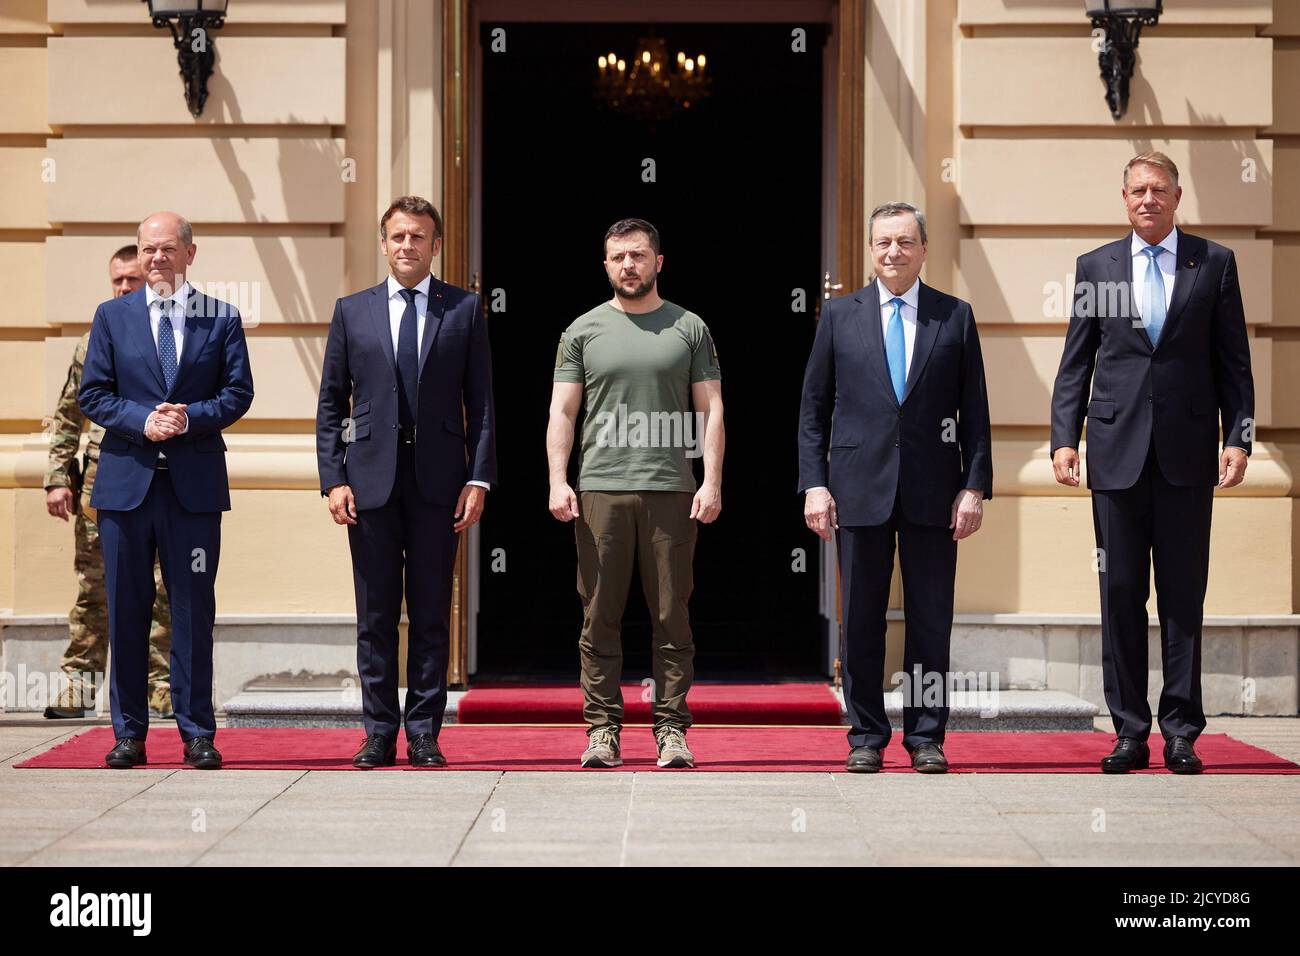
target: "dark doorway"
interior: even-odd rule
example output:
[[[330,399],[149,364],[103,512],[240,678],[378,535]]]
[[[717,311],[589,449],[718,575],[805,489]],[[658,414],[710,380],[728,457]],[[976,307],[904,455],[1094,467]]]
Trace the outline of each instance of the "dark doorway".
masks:
[[[821,286],[823,36],[810,29],[806,52],[791,51],[791,24],[505,24],[507,52],[492,52],[492,23],[479,36],[482,71],[482,279],[485,296],[504,289],[506,309],[489,315],[496,392],[500,486],[490,496],[481,531],[477,678],[577,676],[581,608],[575,585],[574,529],[549,515],[544,440],[555,353],[560,334],[573,319],[612,295],[600,263],[604,231],[626,215],[647,218],[661,231],[665,261],[659,284],[663,297],[699,314],[712,330],[722,369],[727,435],[722,517],[698,536],[692,604],[697,679],[806,677],[826,673],[824,639],[818,611],[818,541],[804,526],[796,486],[796,423],[803,369],[814,331],[813,307]],[[630,59],[648,36],[663,37],[671,50],[707,53],[712,95],[665,118],[646,123],[602,106],[595,97],[598,55],[612,51]],[[635,574],[624,622],[625,679],[635,681],[649,673],[650,620]],[[641,179],[645,158],[654,159],[656,182]],[[804,290],[805,311],[793,311],[795,289]],[[804,571],[795,570],[798,548],[806,555]],[[569,472],[576,488],[576,453]]]

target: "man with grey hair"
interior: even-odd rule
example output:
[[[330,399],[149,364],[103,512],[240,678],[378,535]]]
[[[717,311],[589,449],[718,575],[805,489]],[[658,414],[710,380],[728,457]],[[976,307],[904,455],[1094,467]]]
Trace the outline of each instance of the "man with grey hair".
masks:
[[[49,467],[45,477],[48,513],[65,521],[73,516],[75,540],[74,563],[78,581],[78,599],[69,613],[70,640],[60,665],[69,676],[67,686],[43,713],[47,719],[80,718],[95,706],[95,684],[100,678],[85,679],[86,675],[101,675],[106,669],[108,650],[108,620],[106,587],[95,511],[89,506],[105,431],[102,426],[91,424],[83,454],[80,441],[87,421],[77,402],[90,335],[87,331],[77,343],[62,394],[51,421]],[[159,569],[155,564],[156,597],[150,639],[150,709],[167,718],[173,715],[169,680],[170,630],[170,609]],[[119,247],[108,264],[113,299],[129,295],[142,287],[145,280],[136,245]]]
[[[850,720],[848,771],[879,772],[891,731],[883,702],[886,614],[897,542],[902,571],[905,623],[903,743],[917,772],[943,773],[948,767],[942,747],[948,713],[949,651],[958,542],[981,528],[983,500],[992,496],[991,434],[984,371],[978,334],[970,305],[919,281],[928,246],[924,215],[912,203],[892,202],[874,209],[869,220],[869,243],[876,279],[860,291],[825,303],[804,379],[799,431],[799,488],[805,492],[805,524],[826,541],[837,530],[841,581],[844,694]]]
[[[148,645],[155,590],[153,566],[157,554],[172,606],[172,701],[187,764],[202,769],[220,768],[212,697],[215,582],[219,558],[221,513],[231,508],[222,432],[245,414],[254,395],[245,336],[237,309],[194,290],[185,276],[197,253],[189,223],[176,213],[159,212],[142,221],[138,231],[138,255],[146,285],[131,294],[102,303],[93,317],[79,397],[82,412],[105,429],[91,505],[97,511],[107,587],[111,659],[110,696],[116,745],[104,759],[108,767],[123,768],[146,764]]]
[[[1051,451],[1056,481],[1074,488],[1080,484],[1079,439],[1087,419],[1087,457],[1098,557],[1105,698],[1118,736],[1112,753],[1100,761],[1103,772],[1124,773],[1148,767],[1152,716],[1147,696],[1148,596],[1153,558],[1164,678],[1158,709],[1166,768],[1176,773],[1199,773],[1203,766],[1193,744],[1206,725],[1201,693],[1201,632],[1208,568],[1213,490],[1236,486],[1243,479],[1253,439],[1254,387],[1235,254],[1225,247],[1177,229],[1173,221],[1182,194],[1175,163],[1154,150],[1134,156],[1124,168],[1122,194],[1132,231],[1078,258],[1071,316],[1052,399]],[[1126,293],[1117,297],[1104,294],[1113,288]],[[1224,447],[1218,449],[1220,420]]]

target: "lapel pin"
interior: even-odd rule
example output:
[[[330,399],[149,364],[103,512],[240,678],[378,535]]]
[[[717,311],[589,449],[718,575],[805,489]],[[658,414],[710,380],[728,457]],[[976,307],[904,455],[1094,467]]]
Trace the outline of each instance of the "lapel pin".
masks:
[[[1194,260],[1189,259],[1187,262],[1187,267],[1190,268],[1194,268],[1196,264]]]

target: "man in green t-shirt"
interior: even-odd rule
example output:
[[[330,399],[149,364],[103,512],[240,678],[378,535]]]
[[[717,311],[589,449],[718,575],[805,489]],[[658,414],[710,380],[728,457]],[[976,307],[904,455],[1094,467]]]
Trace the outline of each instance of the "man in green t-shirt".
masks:
[[[578,318],[564,331],[557,351],[547,437],[551,513],[561,521],[575,520],[579,591],[584,607],[584,623],[579,643],[588,745],[580,760],[585,768],[621,765],[619,735],[623,718],[621,625],[633,564],[639,561],[642,584],[653,621],[653,715],[659,767],[694,767],[684,734],[692,719],[685,699],[693,677],[694,646],[688,616],[697,521],[710,524],[721,511],[721,473],[725,441],[719,364],[710,333],[700,317],[661,298],[655,285],[663,263],[657,229],[642,219],[623,219],[606,231],[604,264],[614,297]],[[586,415],[581,444],[578,496],[566,481],[578,413],[585,399]],[[704,458],[704,479],[697,491],[691,459]]]

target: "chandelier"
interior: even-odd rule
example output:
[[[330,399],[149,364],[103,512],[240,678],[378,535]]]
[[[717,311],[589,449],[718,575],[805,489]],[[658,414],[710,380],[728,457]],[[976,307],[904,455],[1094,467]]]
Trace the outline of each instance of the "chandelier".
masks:
[[[710,95],[711,78],[707,71],[707,61],[703,52],[691,57],[681,50],[671,57],[665,40],[656,37],[638,39],[636,54],[628,61],[612,52],[598,56],[597,95],[607,107],[648,119],[662,119],[675,112],[687,109]]]

